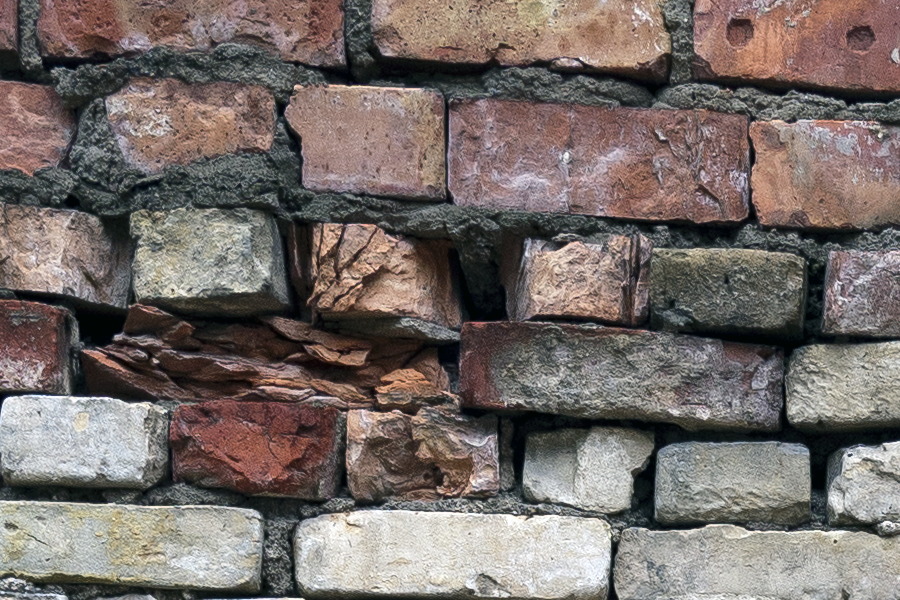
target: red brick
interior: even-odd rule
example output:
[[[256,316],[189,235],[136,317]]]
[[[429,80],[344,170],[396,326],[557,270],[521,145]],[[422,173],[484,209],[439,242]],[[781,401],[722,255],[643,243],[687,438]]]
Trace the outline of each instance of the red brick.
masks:
[[[99,58],[140,53],[156,46],[168,46],[180,51],[209,49],[219,44],[229,42],[255,44],[274,51],[285,60],[321,66],[339,66],[345,64],[342,0],[248,0],[241,2],[174,0],[150,3],[133,0],[41,0],[41,12],[38,24],[38,34],[44,56],[54,58]]]
[[[174,413],[170,430],[170,441],[173,459],[173,479],[206,487],[225,488],[249,495],[292,497],[309,500],[324,500],[335,496],[340,485],[343,457],[343,432],[341,412],[332,407],[301,405],[293,403],[247,402],[219,400],[178,407]]]
[[[881,338],[894,338],[900,335],[900,251],[836,251],[829,254],[825,280],[822,333],[830,335]]]
[[[70,394],[72,390],[71,353],[73,343],[77,341],[74,318],[68,310],[38,303],[13,300],[0,300],[0,394],[31,392],[39,392],[55,394]]]
[[[300,138],[303,161],[303,185],[312,190],[360,193],[419,200],[438,200],[446,197],[444,101],[439,93],[421,89],[412,89],[334,85],[326,87],[296,87],[285,115],[288,124]]]
[[[760,223],[771,226],[816,229],[856,229],[877,228],[900,224],[900,128],[869,122],[841,121],[802,121],[790,124],[780,121],[752,123],[750,130],[756,157],[752,175],[753,200]]]
[[[171,165],[184,165],[200,159],[241,152],[267,152],[273,144],[275,129],[275,103],[272,94],[263,87],[224,82],[201,84],[188,84],[175,79],[135,79],[128,85],[106,99],[106,109],[115,139],[129,164],[147,173],[156,173]]]
[[[0,130],[0,170],[15,169],[31,175],[39,169],[58,166],[64,158],[75,131],[74,115],[63,106],[62,101],[52,87],[8,81],[0,81],[0,122],[3,126]]]
[[[606,108],[559,104],[542,104],[497,100],[477,100],[453,103],[450,110],[449,187],[456,204],[514,210],[580,214],[657,221],[686,221],[700,223],[739,222],[748,216],[749,143],[746,117],[703,111]]]
[[[18,30],[17,0],[0,0],[0,56],[7,53],[17,53],[18,43]]]
[[[900,29],[900,13],[896,0],[799,0],[753,2],[746,0],[697,0],[694,15],[695,50],[698,58],[696,72],[701,78],[745,83],[759,83],[785,87],[798,86],[829,90],[847,90],[857,92],[900,92],[900,44],[897,33]]]
[[[600,71],[656,80],[665,79],[671,42],[664,23],[660,2],[654,0],[576,0],[568,2],[500,2],[493,0],[476,0],[441,2],[426,0],[374,0],[372,13],[374,41],[384,57],[462,64],[495,64],[518,67],[542,62],[566,70]]]

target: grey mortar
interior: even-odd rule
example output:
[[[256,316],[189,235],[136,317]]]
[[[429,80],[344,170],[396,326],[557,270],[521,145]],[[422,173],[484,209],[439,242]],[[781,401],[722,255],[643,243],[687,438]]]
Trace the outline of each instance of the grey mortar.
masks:
[[[695,56],[693,38],[693,8],[694,0],[667,0],[662,6],[665,25],[670,34],[672,47],[670,74],[669,80],[672,85],[688,82],[692,79]]]

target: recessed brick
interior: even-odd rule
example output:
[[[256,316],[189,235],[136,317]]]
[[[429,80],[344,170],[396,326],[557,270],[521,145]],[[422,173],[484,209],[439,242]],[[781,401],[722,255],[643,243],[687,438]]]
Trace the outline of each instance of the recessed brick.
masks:
[[[345,62],[342,0],[249,0],[242,2],[193,2],[189,0],[173,0],[149,5],[138,0],[115,0],[87,3],[82,0],[40,0],[41,10],[38,22],[38,33],[43,56],[51,58],[101,58],[140,53],[157,46],[166,46],[181,51],[210,49],[219,44],[229,42],[254,44],[273,51],[285,60],[321,66],[342,66]]]
[[[72,389],[71,351],[78,338],[74,317],[67,309],[31,302],[12,300],[0,300],[0,394],[24,392],[43,392],[53,394],[70,394]]]
[[[360,193],[416,200],[443,200],[446,196],[444,101],[440,93],[422,89],[332,85],[309,87],[297,86],[284,115],[289,126],[300,137],[303,185],[311,190]]]
[[[822,333],[830,335],[879,338],[900,337],[900,279],[896,276],[900,269],[900,251],[834,251],[829,254],[825,280]]]
[[[652,0],[594,2],[582,0],[566,3],[534,2],[498,2],[487,0],[432,2],[428,0],[374,0],[372,12],[374,42],[383,57],[460,64],[519,66],[548,63],[560,69],[605,72],[660,81],[666,78],[671,42],[666,29],[660,4]]]
[[[815,2],[751,2],[747,0],[697,0],[694,12],[694,41],[697,57],[696,74],[703,79],[748,83],[758,83],[780,87],[803,87],[864,93],[887,93],[900,91],[900,58],[897,53],[897,32],[900,28],[900,17],[895,0],[819,0]]]
[[[150,79],[138,78],[105,100],[106,110],[114,137],[128,164],[146,173],[157,173],[171,165],[185,165],[195,161],[239,152],[267,152],[273,144],[275,129],[275,104],[273,95],[263,87],[226,82],[191,84],[174,79]]]
[[[0,81],[0,122],[4,123],[0,131],[0,170],[18,170],[30,175],[40,169],[59,166],[64,158],[75,131],[75,122],[73,113],[64,107],[61,99],[52,87],[11,81]]]
[[[854,525],[864,524],[873,525],[886,521],[900,522],[900,508],[896,500],[900,494],[900,442],[892,442],[874,446],[855,446],[839,450],[829,457],[827,474],[828,478],[826,488],[828,496],[827,508],[829,523],[833,525],[847,524]]]
[[[484,99],[450,103],[449,188],[456,204],[500,209],[592,215],[650,221],[673,221],[703,223],[739,222],[748,216],[750,163],[747,117],[704,111],[631,109]]]
[[[753,201],[760,223],[768,226],[827,230],[880,228],[900,224],[900,205],[896,202],[900,189],[900,127],[857,121],[801,121],[794,123],[772,121],[752,123],[750,130],[756,157],[752,175]],[[894,68],[900,74],[900,64]]]
[[[0,0],[0,58],[17,54],[18,46],[18,4],[17,0]]]

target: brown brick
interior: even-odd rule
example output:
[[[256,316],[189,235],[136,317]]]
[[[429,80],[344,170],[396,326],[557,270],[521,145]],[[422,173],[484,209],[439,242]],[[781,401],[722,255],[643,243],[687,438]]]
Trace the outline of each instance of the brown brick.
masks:
[[[264,152],[269,150],[274,140],[275,124],[275,103],[272,94],[263,87],[222,82],[203,84],[188,84],[175,79],[136,79],[121,90],[106,99],[107,114],[116,140],[128,163],[147,173],[156,173],[171,165],[184,165],[200,159],[241,152]]]
[[[548,63],[560,69],[607,72],[659,81],[666,77],[671,43],[665,27],[660,3],[655,0],[613,0],[602,2],[579,0],[568,2],[499,2],[491,0],[436,2],[429,0],[374,0],[372,13],[374,41],[384,57],[462,64],[498,64],[508,66],[522,66],[538,63]]]
[[[0,394],[27,392],[42,392],[54,394],[70,394],[72,389],[71,350],[73,343],[77,341],[74,318],[68,310],[38,303],[13,300],[0,300]]]
[[[175,0],[151,3],[134,0],[41,0],[41,12],[38,24],[38,34],[44,56],[54,58],[99,58],[140,53],[156,46],[168,46],[180,51],[206,50],[225,42],[250,43],[275,51],[282,59],[320,66],[339,66],[345,64],[342,0],[249,0],[238,2]]]
[[[862,337],[885,338],[900,337],[900,251],[834,251],[829,254],[824,289],[823,323],[822,330],[824,334]]]
[[[781,121],[753,122],[750,130],[756,157],[751,181],[754,203],[760,223],[771,226],[816,229],[868,229],[900,224],[900,204],[896,201],[900,193],[900,128],[868,122],[846,121],[803,121],[789,124]]]
[[[65,156],[75,130],[75,121],[72,113],[64,107],[62,101],[51,86],[47,86],[0,80],[0,122],[3,126],[0,130],[0,170],[15,169],[31,175],[39,169],[58,166]]]
[[[290,128],[300,137],[303,160],[303,185],[312,190],[360,193],[419,200],[438,200],[446,197],[444,101],[439,93],[421,89],[412,89],[336,85],[325,87],[296,87],[285,115]]]
[[[768,84],[783,87],[801,86],[811,88],[860,92],[900,92],[900,52],[897,33],[900,29],[900,11],[895,0],[798,0],[755,2],[748,0],[697,0],[694,15],[695,50],[698,56],[696,74],[705,79]]]
[[[581,214],[656,221],[685,221],[701,223],[737,222],[748,217],[750,156],[747,118],[705,111],[606,108],[559,104],[542,104],[497,100],[474,100],[450,104],[449,187],[456,204],[516,210]]]
[[[0,0],[0,57],[6,54],[16,54],[18,46],[18,17],[17,12],[18,8],[18,4],[17,0]]]

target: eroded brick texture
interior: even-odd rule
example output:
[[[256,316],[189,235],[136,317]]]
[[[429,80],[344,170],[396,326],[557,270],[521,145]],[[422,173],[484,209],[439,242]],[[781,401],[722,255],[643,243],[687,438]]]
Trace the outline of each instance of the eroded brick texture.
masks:
[[[0,170],[18,170],[30,176],[40,169],[59,166],[65,157],[75,132],[75,122],[73,113],[64,107],[62,101],[52,87],[48,86],[10,81],[0,81],[0,122],[4,123],[0,131]]]
[[[33,302],[13,300],[0,300],[0,395],[21,392],[42,392],[54,394],[71,394],[73,380],[71,358],[71,353],[78,338],[76,325],[72,314],[66,309]]]
[[[18,49],[18,16],[17,12],[18,6],[17,0],[0,0],[0,59],[5,55],[12,55],[16,53]]]
[[[900,255],[899,251],[836,251],[829,254],[825,283],[822,332],[826,334],[858,337],[893,338],[900,336]]]

